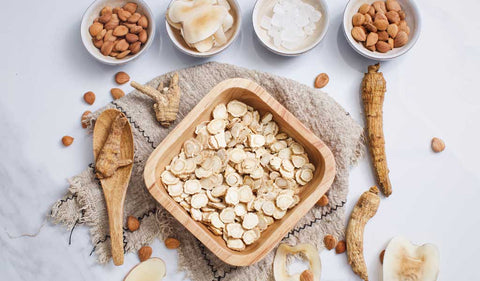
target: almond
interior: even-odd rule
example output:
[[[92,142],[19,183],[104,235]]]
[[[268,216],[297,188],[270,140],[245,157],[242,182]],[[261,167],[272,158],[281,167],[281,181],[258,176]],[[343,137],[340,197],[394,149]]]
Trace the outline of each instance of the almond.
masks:
[[[365,14],[365,24],[370,23],[370,24],[373,23],[373,20],[371,16],[369,15],[371,14]]]
[[[373,32],[372,32],[367,35],[365,46],[366,44],[367,48],[368,46],[372,46],[376,44],[379,39],[379,35],[377,33]]]
[[[378,20],[382,19],[383,20],[387,20],[388,22],[388,19],[385,14],[381,12],[377,12],[375,15],[374,20]]]
[[[125,36],[128,32],[129,31],[127,27],[122,25],[120,25],[116,27],[113,31],[113,35],[116,36]]]
[[[388,11],[397,11],[397,12],[401,10],[401,7],[399,3],[395,0],[387,0],[386,3],[386,7]]]
[[[346,242],[343,240],[342,240],[338,242],[336,247],[335,248],[336,253],[339,254],[344,253],[346,250]]]
[[[147,34],[146,30],[143,30],[143,29],[139,32],[138,36],[139,40],[141,43],[145,43],[147,40]]]
[[[103,44],[103,40],[100,40],[92,39],[92,41],[95,47],[100,48],[101,48]]]
[[[139,19],[140,19],[142,15],[138,13],[134,13],[134,14],[130,16],[127,20],[129,23],[137,23]]]
[[[107,14],[112,15],[113,12],[112,7],[108,6],[106,6],[101,10],[100,15],[103,16]]]
[[[396,48],[404,46],[408,41],[408,37],[407,33],[403,31],[399,31],[397,35],[394,40],[394,45]]]
[[[82,128],[86,128],[88,127],[88,123],[87,118],[89,114],[90,116],[91,112],[92,111],[88,111],[88,110],[84,112],[81,117],[81,122]]]
[[[363,25],[365,21],[365,17],[364,15],[360,13],[356,13],[352,18],[352,22],[353,26],[361,26]]]
[[[148,20],[145,16],[141,16],[137,23],[137,24],[143,28],[145,28],[145,30],[148,26]]]
[[[360,13],[364,15],[367,14],[370,9],[371,5],[369,4],[365,4],[367,3],[363,4],[362,4],[358,10],[358,13]]]
[[[140,223],[138,219],[133,216],[128,216],[127,219],[127,228],[132,232],[138,230],[140,226]]]
[[[437,153],[441,152],[445,149],[445,145],[444,141],[438,138],[434,137],[431,142],[431,147],[433,151]]]
[[[104,37],[104,41],[110,41],[112,42],[116,41],[117,37],[116,39],[116,36],[113,36],[113,30],[108,30]]]
[[[135,34],[129,33],[125,36],[126,41],[130,43],[131,43],[135,42],[139,40],[139,36]]]
[[[119,53],[116,57],[117,59],[121,59],[125,57],[131,52],[130,50],[126,50],[126,51]]]
[[[394,39],[392,38],[388,38],[387,42],[390,46],[391,49],[395,48],[394,47]]]
[[[64,146],[70,146],[73,142],[74,138],[70,136],[66,136],[62,137],[62,142]]]
[[[89,92],[84,93],[84,96],[83,97],[85,102],[91,105],[95,102],[95,98],[96,98],[95,94],[91,91],[87,91]]]
[[[378,40],[381,41],[387,41],[389,37],[388,33],[385,31],[379,31],[378,34]]]
[[[321,88],[325,87],[328,83],[329,82],[329,78],[328,74],[324,73],[320,73],[316,78],[314,84],[315,88]]]
[[[390,23],[396,23],[400,22],[401,19],[400,18],[399,14],[395,11],[390,11],[385,14],[387,18]]]
[[[131,52],[131,54],[135,54],[139,52],[141,47],[141,42],[137,41],[138,42],[135,42],[131,44],[130,45],[129,49]]]
[[[384,250],[380,253],[379,257],[381,265],[382,264],[383,264],[385,252],[385,250]]]
[[[103,55],[106,56],[110,55],[110,54],[112,51],[114,46],[114,42],[109,41],[105,41],[107,42],[104,42],[100,50]]]
[[[390,24],[387,28],[387,32],[390,37],[395,38],[399,30],[399,27],[395,24]]]
[[[127,19],[133,14],[121,8],[120,10],[119,8],[117,15],[118,13],[118,18],[123,21],[127,21]]]
[[[142,27],[137,25],[133,25],[129,30],[130,30],[130,33],[137,34],[139,34],[143,29]]]
[[[115,100],[120,98],[126,95],[125,94],[122,89],[116,88],[112,88],[110,91],[110,92],[112,96]]]
[[[112,30],[118,26],[119,24],[119,20],[117,15],[116,14],[112,14],[112,16],[109,22],[106,23],[104,27],[105,27],[106,30]]]
[[[103,24],[98,22],[94,22],[89,28],[89,32],[92,37],[94,37],[98,35],[103,29]]]
[[[103,15],[98,18],[98,21],[103,24],[104,24],[110,21],[112,17],[112,13],[107,13]]]
[[[376,50],[376,49],[375,45],[371,45],[373,46],[365,46],[367,49],[373,52],[377,51]]]
[[[138,251],[138,256],[141,262],[142,262],[149,259],[151,257],[152,253],[152,248],[149,246],[142,246]]]
[[[107,29],[102,29],[102,31],[95,36],[95,39],[98,40],[102,40],[104,37],[107,31],[105,30]]]
[[[380,19],[375,19],[374,23],[373,23],[377,29],[381,31],[386,30],[389,24],[388,20]]]
[[[113,51],[108,55],[112,57],[117,57],[119,53],[120,52],[114,51]]]
[[[310,270],[305,270],[300,274],[299,279],[299,281],[315,281],[313,272]]]
[[[357,41],[362,42],[366,40],[366,34],[364,30],[360,27],[356,26],[358,27],[354,27],[351,32],[352,37]]]
[[[114,51],[122,52],[128,49],[129,47],[129,45],[125,39],[120,39],[122,40],[117,41],[114,48],[116,50]]]
[[[401,20],[405,20],[406,16],[405,12],[403,10],[399,10],[401,11],[398,11],[398,13],[400,17]]]
[[[137,4],[132,2],[130,2],[126,4],[123,7],[123,9],[131,13],[131,14],[135,13],[137,8]]]
[[[337,245],[337,241],[335,237],[331,235],[326,235],[324,238],[324,243],[327,250],[332,250]]]
[[[165,240],[165,246],[169,249],[177,249],[180,245],[180,241],[177,239],[170,237]]]
[[[317,206],[323,207],[328,205],[329,201],[328,197],[326,195],[322,195],[322,196],[316,203]]]
[[[383,53],[385,53],[391,50],[390,46],[387,42],[383,41],[378,41],[375,46],[377,51]]]
[[[386,13],[387,11],[385,2],[381,1],[377,1],[373,2],[372,6],[373,6],[376,12],[381,12]]]
[[[368,14],[372,17],[376,16],[375,15],[375,8],[372,6],[370,6],[370,8],[368,12]]]
[[[363,26],[369,31],[372,32],[377,32],[377,29],[373,23],[368,23]]]
[[[127,83],[130,79],[130,76],[126,73],[122,71],[117,73],[116,72],[115,79],[116,83],[119,84],[123,84]]]

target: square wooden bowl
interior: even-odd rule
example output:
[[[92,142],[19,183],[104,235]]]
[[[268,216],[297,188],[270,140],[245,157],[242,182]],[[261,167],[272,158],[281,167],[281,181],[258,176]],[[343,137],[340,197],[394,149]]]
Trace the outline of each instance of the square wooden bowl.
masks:
[[[314,205],[329,188],[335,178],[335,161],[332,153],[326,145],[259,85],[247,79],[236,78],[222,81],[208,93],[161,143],[153,152],[147,161],[144,173],[144,179],[147,187],[152,196],[210,250],[226,263],[237,266],[247,266],[260,260],[274,248],[279,242]],[[229,249],[221,236],[214,235],[205,225],[192,219],[190,215],[168,194],[160,179],[161,174],[174,156],[180,152],[184,141],[194,136],[195,127],[200,123],[211,119],[211,114],[216,105],[226,103],[234,99],[239,100],[253,107],[263,115],[267,111],[272,113],[281,131],[286,133],[303,145],[311,161],[316,167],[313,178],[303,189],[300,195],[300,202],[281,219],[276,221],[265,230],[257,241],[240,252]]]

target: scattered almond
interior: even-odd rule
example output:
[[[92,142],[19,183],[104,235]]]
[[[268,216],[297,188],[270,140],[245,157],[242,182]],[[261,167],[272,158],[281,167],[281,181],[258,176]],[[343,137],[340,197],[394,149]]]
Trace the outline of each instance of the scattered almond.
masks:
[[[132,216],[128,216],[127,221],[127,228],[132,232],[138,230],[139,226],[140,228],[140,223],[138,219]]]
[[[376,34],[378,34],[378,41],[388,41],[389,36],[387,31],[380,31]]]
[[[374,8],[376,12],[381,12],[385,14],[387,11],[385,2],[381,1],[375,1],[372,5]]]
[[[395,38],[399,30],[398,26],[395,24],[391,24],[387,27],[387,31],[388,35],[392,38]]]
[[[379,39],[379,35],[377,33],[373,32],[372,32],[367,35],[366,43],[365,44],[367,47],[375,45],[378,41]]]
[[[371,6],[369,4],[365,3],[366,4],[362,4],[359,9],[358,12],[364,15],[366,15],[370,9]]]
[[[85,93],[83,97],[85,102],[91,105],[95,102],[95,98],[96,98],[94,93],[91,91],[89,91]]]
[[[362,42],[366,40],[366,35],[365,31],[362,27],[358,27],[358,26],[353,28],[351,33],[353,38],[357,41]]]
[[[317,201],[316,205],[322,207],[327,206],[329,202],[329,200],[327,196],[326,195],[322,195],[322,197]]]
[[[129,49],[131,52],[131,54],[135,54],[139,52],[140,51],[141,43],[142,42],[139,41],[135,42],[131,44],[130,45]]]
[[[124,91],[118,88],[112,88],[110,91],[110,92],[112,96],[115,100],[120,98],[124,96],[125,96],[125,95]]]
[[[74,138],[70,136],[66,136],[62,137],[62,142],[64,146],[70,146],[73,142]]]
[[[126,41],[130,43],[131,43],[135,42],[139,40],[139,36],[135,34],[129,33],[125,36]]]
[[[368,30],[370,32],[377,32],[377,29],[373,23],[368,23],[363,26],[367,29],[365,30]]]
[[[127,83],[130,79],[130,76],[125,72],[121,71],[121,72],[116,73],[115,78],[116,83],[119,84],[123,84]]]
[[[137,24],[143,28],[146,29],[148,26],[148,19],[144,16],[143,16],[138,20]]]
[[[326,249],[331,250],[336,247],[337,243],[337,241],[335,237],[331,235],[326,235],[324,238],[324,242]]]
[[[384,249],[380,254],[379,257],[381,265],[382,263],[383,265],[385,251]]]
[[[386,30],[389,24],[388,20],[380,19],[378,19],[376,18],[373,23],[378,30],[383,31],[381,30]]]
[[[382,52],[380,53],[385,53],[391,50],[391,48],[389,44],[387,42],[383,41],[378,41],[375,46],[377,51]]]
[[[123,6],[123,9],[131,13],[131,14],[135,13],[138,6],[136,3],[130,2],[128,3]]]
[[[399,14],[395,11],[390,11],[385,14],[387,18],[390,23],[396,23],[400,22],[401,19],[400,18]]]
[[[147,34],[146,30],[141,30],[138,34],[138,38],[139,40],[142,44],[146,42],[147,40]]]
[[[312,281],[316,280],[314,278],[313,272],[310,270],[305,270],[300,274],[299,281]]]
[[[325,73],[321,73],[316,77],[315,82],[314,84],[315,88],[322,88],[326,86],[328,84],[329,80],[329,76]]]
[[[104,42],[100,50],[103,55],[106,56],[110,55],[110,54],[112,51],[115,44],[116,43],[109,41],[105,41],[107,42]]]
[[[126,20],[130,23],[137,23],[139,19],[140,19],[142,15],[138,13],[135,13],[133,14]]]
[[[408,41],[408,36],[406,32],[404,31],[399,31],[397,35],[394,40],[394,45],[397,49],[397,47],[401,47],[405,45]]]
[[[87,128],[88,126],[87,117],[90,113],[91,115],[91,111],[87,111],[89,110],[86,111],[82,114],[81,121],[82,128]]]
[[[142,246],[138,251],[138,256],[141,262],[142,262],[149,259],[151,257],[152,253],[152,248],[149,246]]]
[[[89,32],[93,38],[94,37],[97,36],[103,29],[103,24],[98,22],[94,23],[89,27]]]
[[[365,21],[365,17],[364,15],[360,13],[356,13],[352,18],[352,22],[353,26],[361,26],[363,25]]]
[[[170,237],[165,240],[165,246],[169,249],[177,249],[180,245],[180,241],[177,239]]]
[[[336,253],[339,254],[344,253],[346,250],[346,242],[343,240],[342,240],[338,242],[336,247],[335,248]]]
[[[446,147],[444,141],[438,138],[434,137],[431,141],[431,147],[433,151],[437,153],[442,152],[445,148]]]

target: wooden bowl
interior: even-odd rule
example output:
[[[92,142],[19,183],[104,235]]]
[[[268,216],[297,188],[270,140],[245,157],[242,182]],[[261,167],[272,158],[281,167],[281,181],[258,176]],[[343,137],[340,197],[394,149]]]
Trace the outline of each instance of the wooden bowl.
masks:
[[[167,32],[169,37],[177,49],[186,54],[195,57],[210,57],[215,55],[221,52],[229,47],[235,40],[237,38],[240,31],[242,20],[240,8],[236,0],[227,0],[231,7],[230,12],[234,20],[234,24],[225,34],[228,39],[226,43],[222,46],[215,46],[210,50],[206,52],[200,52],[195,49],[188,46],[181,34],[180,30],[175,29],[170,25],[165,16],[165,23]],[[176,0],[172,0],[169,5],[169,6]]]
[[[322,195],[326,193],[335,177],[335,161],[332,153],[327,146],[285,108],[257,84],[247,79],[236,78],[223,81],[213,88],[192,110],[162,142],[153,152],[148,159],[144,172],[144,179],[147,187],[152,196],[210,250],[223,261],[234,266],[246,266],[257,262],[270,252],[279,242],[314,205]],[[301,191],[299,204],[287,212],[283,218],[276,221],[265,230],[257,241],[240,252],[229,249],[221,236],[214,235],[205,225],[192,219],[190,215],[168,194],[160,179],[161,174],[174,156],[180,152],[184,141],[194,136],[195,127],[200,123],[211,119],[211,113],[216,105],[236,99],[250,105],[263,114],[267,111],[272,113],[275,121],[279,124],[280,130],[290,135],[305,148],[310,160],[316,167],[313,178]]]

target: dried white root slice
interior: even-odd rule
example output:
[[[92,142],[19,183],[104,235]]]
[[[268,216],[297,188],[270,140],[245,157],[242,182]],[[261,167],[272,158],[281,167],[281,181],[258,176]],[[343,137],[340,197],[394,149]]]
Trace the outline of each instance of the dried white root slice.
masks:
[[[305,152],[304,147],[299,144],[294,142],[290,146],[291,149],[294,154],[303,154]]]
[[[208,139],[208,148],[213,149],[211,150],[215,150],[219,148],[219,145],[215,137],[216,136],[210,136]]]
[[[265,138],[263,135],[251,134],[252,135],[248,135],[248,142],[250,147],[262,147],[264,144],[265,146]]]
[[[237,173],[233,172],[234,173],[230,173],[225,176],[225,182],[230,186],[237,186],[243,184],[243,181],[241,176]]]
[[[140,263],[131,269],[127,274],[123,280],[126,281],[161,281],[165,277],[166,273],[166,267],[165,263],[162,259],[154,257],[146,260]]]
[[[180,204],[179,205],[183,207],[185,210],[189,211],[190,207],[191,208],[189,204],[187,202],[183,201],[182,201],[178,203]]]
[[[258,225],[258,216],[254,213],[247,213],[243,218],[242,227],[246,229],[252,229]]]
[[[231,223],[233,223],[235,220],[235,213],[234,208],[230,207],[223,209],[220,214],[220,218],[222,222],[226,224]]]
[[[271,145],[277,141],[277,140],[273,134],[269,134],[265,135],[265,144],[267,145]]]
[[[226,104],[218,104],[214,109],[212,114],[214,119],[228,119],[228,114],[227,109],[225,105]]]
[[[201,185],[199,181],[195,179],[191,180],[189,180],[185,181],[184,186],[184,192],[187,194],[195,194],[201,191],[202,186]]]
[[[184,173],[184,172],[186,168],[186,162],[185,160],[180,158],[176,158],[172,163],[170,166],[170,170],[173,174],[178,175]]]
[[[272,134],[273,136],[277,135],[279,128],[278,130],[278,125],[273,121],[267,122],[264,126],[263,134],[266,135]],[[283,146],[282,148],[284,148]],[[285,146],[286,148],[286,145]]]
[[[306,158],[300,155],[293,155],[291,158],[292,163],[295,167],[296,168],[300,168],[307,163],[308,159],[304,159]]]
[[[243,185],[238,191],[239,202],[246,203],[252,200],[254,197],[252,190],[248,185]]]
[[[259,235],[255,230],[249,230],[245,231],[242,237],[243,242],[247,245],[251,245],[253,243],[258,239]]]
[[[278,152],[287,147],[287,143],[286,145],[285,141],[277,141],[273,143],[270,147],[270,149],[274,152]]]
[[[273,116],[271,113],[266,113],[262,118],[261,122],[262,124],[266,124],[270,122],[271,120],[272,122]]]
[[[229,151],[229,160],[233,162],[234,163],[240,163],[246,158],[246,154],[244,150],[240,148],[234,148]]]
[[[291,205],[294,201],[293,197],[289,195],[285,194],[281,195],[279,195],[276,199],[276,206],[282,210],[287,210]]]
[[[242,117],[247,111],[247,105],[244,103],[237,100],[231,100],[227,105],[227,111],[234,117]]]
[[[286,210],[282,210],[278,208],[276,208],[273,213],[273,218],[277,220],[281,219],[286,214]]]
[[[295,174],[295,171],[293,170],[289,171],[285,169],[282,166],[279,170],[279,171],[283,178],[287,179],[291,179],[294,178]]]
[[[254,171],[257,167],[258,163],[257,159],[248,157],[249,158],[245,158],[240,165],[240,167],[239,172],[244,173],[244,174],[253,173]]]
[[[197,221],[202,221],[203,218],[202,213],[199,209],[191,208],[190,211],[190,213],[193,219]]]
[[[217,144],[217,148],[225,148],[227,144],[226,145],[225,133],[223,132],[221,132],[215,135],[214,136],[215,139]]]
[[[161,178],[162,182],[167,185],[171,185],[175,184],[179,182],[179,178],[177,178],[174,174],[167,170],[166,169],[163,173],[162,171]]]
[[[277,187],[282,188],[288,188],[288,184],[287,180],[281,177],[280,174],[274,178],[274,182]],[[272,178],[271,175],[270,177]]]
[[[211,193],[211,190],[206,190],[206,194],[209,200],[209,204],[212,203],[220,203],[221,201],[221,199],[213,196]]]
[[[186,141],[185,142],[183,147],[184,149],[185,155],[188,157],[192,157],[198,154],[202,150],[202,146],[200,142],[197,140],[193,138]]]
[[[201,167],[195,169],[195,176],[200,179],[202,178],[206,178],[210,177],[213,173],[213,171],[211,170],[206,170],[205,168]]]
[[[401,281],[406,280],[412,280],[432,281],[437,280],[439,269],[439,252],[437,247],[432,244],[426,244],[419,246],[413,244],[404,237],[399,236],[392,239],[386,247],[383,263],[383,280]]]
[[[212,226],[209,226],[208,229],[213,233],[218,236],[222,235],[223,233],[222,229],[219,229]]]
[[[193,173],[196,167],[196,164],[194,159],[193,158],[189,158],[185,160],[185,168],[184,172],[187,173]]]
[[[295,167],[294,166],[290,160],[285,159],[283,160],[282,161],[282,168],[287,171],[293,171]]]
[[[219,185],[215,187],[214,187],[211,192],[212,196],[219,197],[225,195],[228,187],[225,185]]]
[[[254,179],[259,179],[263,177],[264,171],[262,167],[260,166],[258,166],[251,174],[250,172],[250,177]]]
[[[226,205],[224,203],[220,202],[209,202],[207,205],[210,207],[220,210],[224,209],[225,207],[226,209]]]
[[[228,236],[234,238],[241,238],[244,232],[244,230],[240,224],[238,223],[229,223],[231,224],[226,224],[226,231]]]
[[[274,273],[274,279],[277,281],[295,281],[300,279],[300,273],[289,275],[287,267],[287,256],[302,253],[302,257],[306,258],[308,260],[310,269],[314,276],[314,281],[320,281],[321,273],[321,263],[317,248],[313,245],[309,244],[299,244],[295,246],[291,246],[281,243],[277,249],[274,259],[273,267]]]
[[[200,193],[192,196],[191,203],[191,207],[199,209],[206,206],[208,202],[208,198],[205,193]]]
[[[288,138],[288,135],[285,133],[280,133],[278,134],[274,137],[278,140],[284,140]]]
[[[213,212],[209,217],[211,223],[213,227],[221,229],[224,227],[224,224],[220,218],[218,213],[217,212]]]
[[[229,187],[225,196],[225,202],[228,204],[233,205],[237,205],[239,202],[239,198],[238,189],[234,187]]]
[[[234,207],[234,211],[235,215],[239,217],[243,217],[247,212],[247,206],[244,204],[240,203]],[[253,199],[252,201],[249,202],[253,202]]]
[[[313,175],[313,174],[312,170],[308,169],[302,169],[300,175],[300,179],[308,183],[311,179],[312,181]]]
[[[174,197],[176,196],[180,196],[183,192],[183,182],[180,181],[175,184],[167,186],[167,190],[170,196]]]
[[[227,247],[233,250],[240,251],[241,251],[245,249],[245,245],[241,239],[228,239],[227,242]]]
[[[273,215],[273,213],[275,209],[275,205],[272,201],[268,200],[263,203],[261,209],[263,212],[265,214],[269,216]]]
[[[280,168],[282,163],[282,159],[278,157],[275,156],[270,159],[270,163],[269,163],[270,165],[273,170],[278,171]]]
[[[294,201],[292,203],[289,208],[292,208],[300,202],[300,197],[298,195],[294,195],[293,197]]]
[[[211,120],[207,126],[207,128],[208,132],[213,135],[217,134],[221,132],[224,132],[226,124],[226,120],[224,119],[213,119],[212,122]]]

